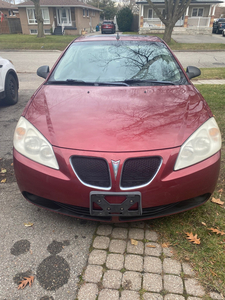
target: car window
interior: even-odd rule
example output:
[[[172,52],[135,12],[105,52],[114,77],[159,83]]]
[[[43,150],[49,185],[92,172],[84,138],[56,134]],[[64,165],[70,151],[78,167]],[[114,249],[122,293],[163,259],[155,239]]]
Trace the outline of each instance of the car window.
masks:
[[[49,80],[54,81],[79,80],[87,82],[115,82],[129,80],[137,80],[142,81],[146,80],[167,81],[179,84],[184,83],[184,75],[171,53],[163,43],[159,42],[122,41],[116,41],[87,42],[73,43],[66,52],[56,67]]]

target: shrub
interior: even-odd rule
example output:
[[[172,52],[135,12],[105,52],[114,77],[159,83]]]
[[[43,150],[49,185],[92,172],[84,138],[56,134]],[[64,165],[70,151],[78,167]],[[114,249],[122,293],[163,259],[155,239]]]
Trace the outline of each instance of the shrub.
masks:
[[[130,31],[131,29],[132,24],[133,16],[132,10],[128,7],[125,7],[118,11],[116,18],[117,16],[117,23],[120,31]]]

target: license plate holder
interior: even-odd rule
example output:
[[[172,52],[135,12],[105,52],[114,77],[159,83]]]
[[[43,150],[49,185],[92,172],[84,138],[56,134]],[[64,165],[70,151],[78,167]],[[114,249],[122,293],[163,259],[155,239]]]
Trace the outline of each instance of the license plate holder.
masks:
[[[93,216],[97,216],[101,217],[106,216],[125,216],[129,217],[136,216],[141,216],[142,214],[141,192],[126,192],[128,193],[121,192],[117,193],[92,191],[91,193],[90,191],[90,215]],[[121,203],[117,204],[113,203],[109,203],[105,198],[105,196],[126,196],[126,199]],[[95,203],[102,209],[94,209],[94,203]],[[137,209],[129,209],[135,204],[137,205]]]

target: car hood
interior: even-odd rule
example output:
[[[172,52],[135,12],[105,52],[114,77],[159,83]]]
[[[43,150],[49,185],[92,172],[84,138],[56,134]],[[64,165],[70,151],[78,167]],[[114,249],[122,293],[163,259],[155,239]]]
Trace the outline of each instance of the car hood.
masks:
[[[203,98],[192,85],[135,87],[114,86],[110,87],[106,86],[65,86],[43,85],[33,98],[26,111],[25,117],[47,138],[52,145],[59,147],[82,150],[101,151],[119,152],[124,151],[140,151],[170,148],[179,146],[203,123],[209,118],[209,112],[206,104]]]

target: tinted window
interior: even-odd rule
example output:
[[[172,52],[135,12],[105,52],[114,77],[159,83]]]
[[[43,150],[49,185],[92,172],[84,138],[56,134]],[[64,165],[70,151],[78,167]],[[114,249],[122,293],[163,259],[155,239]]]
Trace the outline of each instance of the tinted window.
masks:
[[[178,65],[170,52],[164,44],[160,42],[121,41],[115,41],[81,42],[72,44],[66,52],[58,64],[50,78],[50,81],[66,81],[67,79],[80,80],[87,82],[113,82],[133,79],[138,80],[172,81],[174,83],[180,84],[184,78],[184,74]]]

